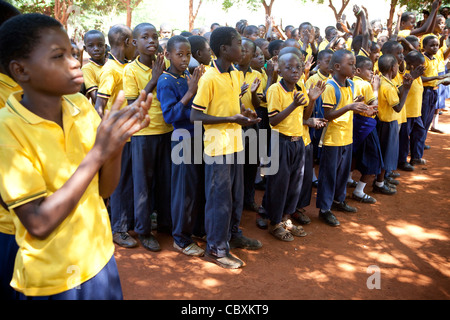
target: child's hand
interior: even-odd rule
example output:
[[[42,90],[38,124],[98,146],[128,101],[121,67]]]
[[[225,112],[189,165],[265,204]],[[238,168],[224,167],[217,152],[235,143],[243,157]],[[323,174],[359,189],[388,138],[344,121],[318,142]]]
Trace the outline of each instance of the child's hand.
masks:
[[[380,87],[381,81],[380,77],[377,75],[375,75],[372,77],[371,84],[374,91],[378,91]]]
[[[294,94],[294,98],[293,102],[296,107],[298,107],[306,104],[306,99],[304,98],[304,94],[300,92],[295,92]]]
[[[378,106],[372,105],[368,106],[367,107],[367,112],[366,110],[365,115],[371,117],[377,114],[378,112]]]
[[[311,68],[314,62],[314,59],[313,55],[310,55],[307,60],[306,60],[304,69],[305,71],[309,71]]]
[[[316,85],[312,85],[308,91],[308,98],[311,100],[315,100],[319,98],[320,96],[324,91],[326,87],[326,82],[322,81],[318,81]]]
[[[359,102],[356,102],[350,105],[350,110],[354,111],[354,112],[362,114],[369,115],[370,110],[369,109],[367,105],[363,103]]]
[[[360,95],[354,98],[354,102],[358,102],[357,103],[365,101],[364,100],[364,96],[362,95]]]
[[[158,79],[165,69],[165,65],[164,56],[162,53],[159,53],[155,61],[153,61],[152,66],[152,79]]]
[[[328,122],[329,121],[323,118],[312,118],[312,117],[307,120],[307,122],[308,126],[316,129],[320,129],[325,127],[327,124]]]
[[[357,17],[358,15],[361,11],[361,10],[358,5],[354,5],[353,8],[354,15]]]
[[[255,124],[260,122],[261,120],[262,119],[257,117],[256,112],[249,110],[251,109],[245,109],[241,114],[237,114],[232,117],[234,123],[236,123],[242,126],[247,126]]]
[[[247,92],[249,85],[249,83],[248,85],[245,81],[241,87],[241,91],[240,96],[241,97]]]
[[[258,78],[256,78],[253,82],[251,86],[250,90],[252,94],[256,93],[256,92],[259,87],[261,83],[261,80]]]
[[[99,148],[101,156],[105,161],[119,152],[123,147],[129,138],[134,134],[149,125],[150,121],[148,114],[149,109],[153,98],[152,94],[145,95],[145,91],[141,91],[139,98],[129,105],[120,109],[125,99],[124,92],[120,91],[118,96],[111,108],[105,112],[101,122],[97,130],[96,140],[93,148]]]
[[[199,80],[202,75],[204,70],[204,66],[202,65],[199,66],[194,69],[194,71],[190,78],[189,76],[187,79],[188,85],[188,90],[194,94],[196,93],[198,88],[198,84]]]
[[[412,74],[405,74],[403,78],[403,88],[407,88],[407,89],[411,88],[412,83],[414,79],[413,78],[411,75]]]
[[[425,67],[422,65],[420,65],[410,72],[410,76],[411,75],[413,79],[417,79],[418,77],[422,76],[425,70]]]

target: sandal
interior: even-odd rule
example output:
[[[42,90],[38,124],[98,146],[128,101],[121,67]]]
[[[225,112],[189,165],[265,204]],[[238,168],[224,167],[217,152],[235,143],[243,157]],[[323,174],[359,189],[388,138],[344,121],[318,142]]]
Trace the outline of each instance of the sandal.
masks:
[[[200,247],[194,242],[193,242],[184,248],[179,247],[174,241],[173,246],[174,248],[183,253],[189,256],[203,256],[204,254],[204,250]]]
[[[304,227],[294,225],[290,219],[288,219],[284,221],[283,220],[282,224],[285,229],[293,235],[299,237],[303,237],[307,235],[307,234],[303,228]]]
[[[285,242],[293,241],[294,239],[293,235],[287,230],[283,227],[283,223],[281,222],[275,225],[270,225],[269,228],[269,233],[273,235],[276,238],[282,241],[287,241]]]

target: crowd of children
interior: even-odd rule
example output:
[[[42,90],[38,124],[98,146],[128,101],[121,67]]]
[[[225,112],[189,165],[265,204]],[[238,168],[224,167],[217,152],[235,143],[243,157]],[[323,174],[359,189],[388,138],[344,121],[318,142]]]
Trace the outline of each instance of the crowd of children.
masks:
[[[354,5],[355,22],[351,27],[345,20],[325,29],[323,40],[318,29],[308,22],[282,29],[269,19],[269,27],[251,25],[241,19],[234,28],[213,23],[209,32],[185,32],[175,35],[167,24],[156,27],[150,23],[141,23],[132,29],[124,25],[113,25],[106,36],[95,29],[85,33],[83,51],[73,45],[59,22],[42,14],[22,14],[6,2],[1,1],[0,54],[0,184],[1,204],[0,208],[1,284],[1,296],[15,299],[122,299],[113,243],[128,248],[140,245],[151,251],[162,250],[153,230],[172,234],[174,249],[189,256],[202,256],[224,268],[241,268],[245,263],[229,251],[234,248],[257,250],[263,246],[259,240],[246,237],[239,226],[243,210],[255,211],[257,228],[265,229],[278,240],[289,241],[308,235],[302,226],[312,222],[305,209],[311,205],[312,191],[316,186],[318,217],[331,227],[341,224],[332,211],[357,212],[346,200],[348,186],[354,188],[350,198],[361,203],[373,204],[377,200],[364,190],[371,183],[373,193],[395,195],[399,184],[397,169],[409,171],[427,162],[423,157],[428,129],[439,132],[438,120],[448,98],[446,64],[450,51],[447,46],[446,17],[438,14],[442,1],[434,0],[427,19],[417,25],[414,12],[399,13],[396,29],[384,31],[380,20],[369,21],[367,9]],[[262,204],[255,203],[255,189],[264,190]],[[353,170],[360,172],[360,181],[353,181]],[[81,66],[83,52],[89,56],[89,61]],[[207,243],[202,249],[199,240]]]

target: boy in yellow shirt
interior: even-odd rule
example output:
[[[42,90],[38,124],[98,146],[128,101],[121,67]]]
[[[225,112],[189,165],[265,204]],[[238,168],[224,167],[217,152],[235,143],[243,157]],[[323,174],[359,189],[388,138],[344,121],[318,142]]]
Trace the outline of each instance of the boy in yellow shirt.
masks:
[[[100,73],[104,64],[106,59],[105,54],[106,49],[105,38],[102,32],[95,30],[91,30],[86,32],[84,36],[84,50],[90,55],[89,62],[82,67],[85,88],[86,90],[86,96],[91,100],[93,105],[95,106],[96,98],[99,84],[100,80]]]
[[[108,214],[102,198],[108,197],[117,185],[121,150],[131,135],[149,123],[147,112],[151,98],[144,95],[131,107],[119,110],[124,98],[122,93],[102,121],[85,97],[78,93],[83,82],[80,64],[71,54],[71,43],[62,25],[53,18],[39,14],[26,14],[10,19],[0,27],[0,63],[7,72],[24,90],[10,96],[5,107],[0,112],[0,151],[2,159],[14,159],[14,161],[2,161],[0,167],[0,195],[13,216],[18,249],[11,286],[29,299],[123,299],[119,276],[115,259]]]

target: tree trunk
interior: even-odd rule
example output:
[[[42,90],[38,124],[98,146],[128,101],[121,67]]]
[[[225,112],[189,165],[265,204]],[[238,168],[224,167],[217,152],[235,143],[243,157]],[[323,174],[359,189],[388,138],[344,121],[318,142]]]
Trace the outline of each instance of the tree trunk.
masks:
[[[189,31],[191,32],[194,28],[194,26],[195,20],[198,14],[200,6],[201,6],[203,0],[199,0],[196,10],[194,14],[194,0],[189,0]]]
[[[132,14],[134,9],[140,4],[142,0],[134,0],[136,1],[128,0],[121,0],[123,4],[124,3],[125,4],[127,13],[126,21],[126,25],[131,28],[132,18]]]
[[[391,2],[389,16],[387,23],[387,27],[389,39],[391,37],[392,33],[393,20],[396,6],[397,6],[398,0],[391,0]]]
[[[348,5],[350,1],[351,0],[342,0],[342,5],[340,10],[338,12],[335,6],[333,5],[332,0],[329,0],[329,6],[332,10],[335,16],[336,20],[336,22],[340,20],[344,11]]]
[[[67,28],[67,23],[70,13],[68,12],[68,8],[73,4],[73,0],[55,0],[54,12],[54,16],[56,20],[57,20],[63,25],[66,30]]]
[[[272,17],[271,16],[271,15],[273,4],[275,0],[270,0],[270,3],[268,4],[267,5],[266,0],[261,0],[262,3],[265,10],[265,14],[266,20],[265,18],[266,24],[265,22],[266,30],[268,30],[269,25],[268,18]]]

